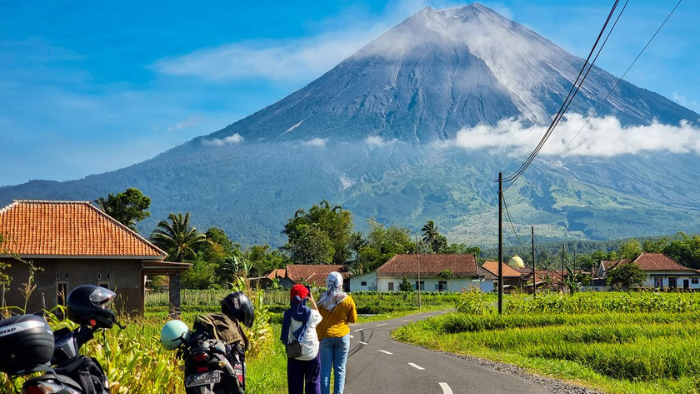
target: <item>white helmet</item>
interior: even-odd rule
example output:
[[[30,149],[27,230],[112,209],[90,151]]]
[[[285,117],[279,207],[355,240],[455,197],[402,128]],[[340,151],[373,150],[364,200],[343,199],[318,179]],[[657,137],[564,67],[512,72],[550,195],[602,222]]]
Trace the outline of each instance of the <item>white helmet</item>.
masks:
[[[161,331],[161,342],[166,350],[173,350],[180,346],[189,336],[189,330],[186,324],[179,320],[171,320],[164,325]]]

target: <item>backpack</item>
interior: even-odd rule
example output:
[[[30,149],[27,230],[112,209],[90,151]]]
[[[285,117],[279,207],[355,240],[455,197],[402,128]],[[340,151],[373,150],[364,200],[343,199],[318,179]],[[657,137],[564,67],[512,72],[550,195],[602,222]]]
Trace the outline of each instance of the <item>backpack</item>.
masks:
[[[249,341],[238,321],[225,314],[219,313],[212,313],[210,314],[197,316],[193,328],[196,333],[206,333],[206,337],[224,342],[226,346],[226,357],[233,366],[235,382],[227,382],[226,386],[228,390],[236,390],[230,392],[243,394],[246,383],[246,374],[245,353],[250,347]]]
[[[102,368],[98,361],[94,358],[82,355],[78,355],[67,360],[55,369],[56,373],[67,376],[79,383],[84,394],[101,394],[105,391],[109,391],[106,377]]]

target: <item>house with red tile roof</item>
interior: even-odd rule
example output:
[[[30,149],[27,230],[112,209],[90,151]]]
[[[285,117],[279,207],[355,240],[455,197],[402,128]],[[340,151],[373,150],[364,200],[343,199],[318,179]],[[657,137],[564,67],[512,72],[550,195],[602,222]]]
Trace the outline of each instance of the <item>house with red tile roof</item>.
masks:
[[[700,271],[684,266],[662,253],[642,253],[633,260],[601,261],[597,272],[599,277],[603,279],[607,278],[607,272],[622,264],[636,264],[647,274],[647,278],[645,282],[642,286],[647,288],[672,289],[682,288],[686,290],[695,289],[700,289]]]
[[[502,269],[503,283],[504,289],[509,288],[520,288],[524,284],[522,280],[522,276],[521,272],[507,264],[503,263],[501,265]],[[487,261],[482,264],[482,268],[486,270],[496,278],[496,283],[493,284],[493,288],[497,288],[498,272],[498,261]],[[483,291],[489,291],[488,289]]]
[[[284,271],[284,276],[279,276],[279,269],[276,273],[280,279],[280,285],[284,288],[290,288],[295,284],[300,283],[304,283],[310,286],[321,287],[325,287],[328,276],[331,272],[340,272],[345,281],[349,277],[349,273],[344,265],[305,265],[289,264]]]
[[[9,287],[3,290],[3,300],[6,306],[24,306],[25,300],[18,288],[28,281],[29,267],[24,261],[29,261],[39,268],[34,277],[36,288],[27,302],[27,313],[52,308],[57,305],[65,303],[65,298],[72,289],[82,284],[93,284],[109,288],[117,292],[118,296],[115,306],[125,313],[143,313],[145,294],[145,274],[170,274],[171,286],[173,293],[173,278],[179,283],[179,274],[188,268],[189,264],[165,262],[166,253],[141,236],[98,209],[89,202],[79,201],[36,201],[18,200],[0,210],[0,235],[2,239],[0,246],[0,261],[11,265],[6,271],[13,279]],[[171,293],[171,301],[179,305],[179,286],[177,286],[177,294]]]
[[[394,256],[376,270],[350,277],[350,291],[370,291],[391,292],[399,290],[399,285],[405,276],[412,284],[415,290],[420,284],[420,289],[426,291],[459,291],[472,288],[480,289],[483,276],[479,276],[479,269],[474,255],[470,254],[400,254]]]

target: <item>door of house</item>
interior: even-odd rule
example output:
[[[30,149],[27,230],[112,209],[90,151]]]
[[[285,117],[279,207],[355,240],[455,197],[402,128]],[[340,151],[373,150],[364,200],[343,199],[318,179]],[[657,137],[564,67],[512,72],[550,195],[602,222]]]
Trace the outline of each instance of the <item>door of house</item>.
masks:
[[[690,282],[689,284],[689,279],[683,279],[683,286],[684,290],[689,290],[690,286],[689,288]]]
[[[655,277],[653,278],[654,282],[654,287],[659,289],[663,288],[663,278],[661,277]]]
[[[677,278],[675,277],[669,277],[668,280],[668,286],[673,289],[677,288]]]

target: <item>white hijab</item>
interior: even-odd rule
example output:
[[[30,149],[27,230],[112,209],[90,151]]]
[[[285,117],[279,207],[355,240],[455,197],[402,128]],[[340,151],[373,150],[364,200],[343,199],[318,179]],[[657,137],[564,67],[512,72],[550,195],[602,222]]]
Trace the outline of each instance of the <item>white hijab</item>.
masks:
[[[342,275],[338,272],[331,272],[327,279],[327,291],[323,293],[318,304],[331,311],[341,302],[347,297],[346,293],[342,291],[343,287],[343,280]]]

